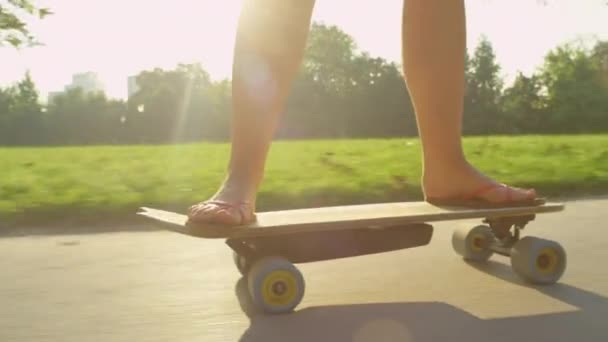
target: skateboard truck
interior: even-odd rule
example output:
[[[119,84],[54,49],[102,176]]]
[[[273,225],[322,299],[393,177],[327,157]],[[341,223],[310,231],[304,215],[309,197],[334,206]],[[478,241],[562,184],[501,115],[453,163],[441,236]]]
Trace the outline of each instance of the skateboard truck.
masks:
[[[523,229],[529,222],[535,219],[535,214],[530,214],[530,215],[510,217],[496,218],[495,219],[489,218],[484,219],[483,222],[489,224],[494,234],[498,239],[502,239],[511,237],[518,238],[519,236],[519,231]],[[513,232],[511,232],[511,227],[515,228]]]
[[[497,243],[491,243],[486,247],[497,253],[502,255],[509,256],[511,248],[520,240],[520,233],[528,223],[534,220],[536,216],[535,214],[529,214],[529,215],[495,218],[487,218],[482,221],[490,226],[490,227]]]

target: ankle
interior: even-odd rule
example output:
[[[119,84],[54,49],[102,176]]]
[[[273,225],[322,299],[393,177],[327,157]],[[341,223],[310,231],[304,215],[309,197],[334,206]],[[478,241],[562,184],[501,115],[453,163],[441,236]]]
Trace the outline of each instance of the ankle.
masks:
[[[217,194],[229,194],[232,196],[250,198],[254,198],[258,190],[259,182],[252,178],[245,175],[240,175],[229,172],[226,176]]]
[[[460,188],[460,185],[474,183],[482,176],[467,160],[453,160],[448,162],[444,161],[434,163],[426,164],[421,178],[421,182],[423,189],[426,193],[442,193],[448,189]]]
[[[423,172],[424,176],[429,177],[440,176],[452,174],[457,174],[463,172],[470,172],[473,168],[471,164],[462,156],[458,156],[435,157],[436,156],[429,157],[425,156],[424,161],[424,170]]]

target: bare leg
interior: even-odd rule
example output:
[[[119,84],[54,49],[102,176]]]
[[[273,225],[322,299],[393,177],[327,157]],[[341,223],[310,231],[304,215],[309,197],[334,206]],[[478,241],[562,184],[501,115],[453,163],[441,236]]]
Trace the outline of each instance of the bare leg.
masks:
[[[229,224],[235,224],[249,221],[255,208],[255,197],[264,173],[264,167],[267,155],[276,126],[304,52],[315,0],[245,0],[240,18],[236,41],[233,68],[233,84],[232,151],[227,175],[221,187],[210,200],[242,205],[235,207],[226,206],[205,202],[192,206],[189,211],[190,219],[201,221],[211,221]]]
[[[464,91],[464,60],[466,44],[465,13],[464,0],[405,0],[403,11],[403,61],[405,78],[414,104],[419,132],[423,147],[424,167],[422,183],[426,198],[460,198],[477,190],[497,183],[479,172],[466,161],[461,144],[462,116]],[[484,200],[495,202],[535,197],[534,190],[523,190],[504,186],[491,188],[479,196]]]

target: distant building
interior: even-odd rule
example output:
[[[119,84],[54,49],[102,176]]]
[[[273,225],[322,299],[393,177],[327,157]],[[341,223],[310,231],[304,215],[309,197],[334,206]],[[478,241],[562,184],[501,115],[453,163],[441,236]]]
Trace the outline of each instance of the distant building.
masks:
[[[72,82],[64,87],[64,91],[57,91],[49,92],[47,98],[47,103],[51,104],[56,97],[71,89],[79,88],[83,90],[84,93],[92,93],[105,92],[103,83],[95,72],[86,72],[82,73],[77,73],[72,76]]]
[[[85,93],[98,92],[104,92],[104,86],[96,73],[92,72],[86,72],[82,73],[74,74],[72,78],[72,83],[66,86],[66,90],[77,88],[81,88]]]
[[[134,94],[139,91],[140,88],[139,87],[136,82],[137,76],[129,76],[128,79],[128,96],[129,98]]]

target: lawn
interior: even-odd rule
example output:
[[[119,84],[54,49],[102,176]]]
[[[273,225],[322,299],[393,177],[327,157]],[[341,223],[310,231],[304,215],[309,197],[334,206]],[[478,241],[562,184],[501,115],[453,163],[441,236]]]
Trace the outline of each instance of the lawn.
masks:
[[[4,223],[15,223],[62,220],[68,218],[111,218],[132,216],[137,207],[142,205],[184,210],[187,206],[212,194],[223,177],[230,148],[228,144],[201,143],[195,144],[152,146],[94,146],[80,147],[0,148],[0,217]],[[421,148],[418,139],[361,139],[349,140],[278,141],[273,144],[267,165],[266,177],[259,194],[257,210],[265,210],[369,202],[420,200]],[[547,196],[580,195],[595,193],[608,193],[608,135],[580,135],[575,136],[471,137],[464,140],[465,151],[472,163],[491,176],[513,185],[535,187]]]

